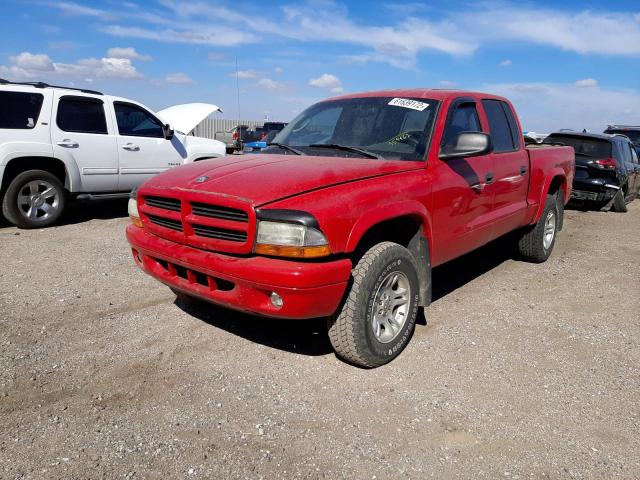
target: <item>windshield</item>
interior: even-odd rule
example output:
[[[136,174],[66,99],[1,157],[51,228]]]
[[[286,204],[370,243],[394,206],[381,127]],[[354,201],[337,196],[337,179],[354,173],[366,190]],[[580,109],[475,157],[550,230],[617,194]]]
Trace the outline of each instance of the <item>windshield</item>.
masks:
[[[587,157],[592,157],[601,159],[611,157],[611,143],[608,141],[595,138],[567,136],[552,134],[545,139],[545,143],[555,142],[559,142],[574,148],[576,155]]]
[[[438,101],[419,98],[367,97],[336,100],[318,103],[307,109],[286,126],[275,138],[273,142],[291,146],[309,155],[360,157],[367,156],[398,160],[423,160],[431,137]],[[270,154],[278,148],[271,147]],[[349,147],[353,150],[337,147]]]

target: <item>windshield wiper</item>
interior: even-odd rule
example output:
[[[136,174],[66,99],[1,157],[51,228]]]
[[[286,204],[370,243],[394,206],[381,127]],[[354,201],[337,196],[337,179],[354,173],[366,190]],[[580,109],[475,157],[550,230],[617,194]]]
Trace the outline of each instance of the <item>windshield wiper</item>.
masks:
[[[301,151],[286,144],[284,144],[276,142],[272,142],[267,144],[267,146],[275,146],[292,152],[298,155],[306,155]]]
[[[338,144],[312,144],[308,147],[317,148],[328,148],[332,149],[348,151],[361,154],[366,157],[376,159],[384,159],[384,157],[370,151],[365,150],[357,147],[349,146]]]

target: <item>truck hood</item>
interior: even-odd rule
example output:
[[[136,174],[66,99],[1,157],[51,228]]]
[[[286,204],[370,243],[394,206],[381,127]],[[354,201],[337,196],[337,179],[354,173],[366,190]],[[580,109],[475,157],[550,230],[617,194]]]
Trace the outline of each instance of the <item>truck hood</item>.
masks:
[[[310,191],[367,178],[424,168],[424,162],[374,160],[370,159],[260,154],[256,155],[229,156],[201,161],[175,168],[156,176],[144,185],[154,188],[182,189],[226,195],[243,199],[256,207],[285,198]]]
[[[167,123],[175,130],[187,134],[206,118],[217,111],[223,112],[218,106],[212,104],[202,103],[191,103],[187,104],[176,105],[157,112],[160,119]]]

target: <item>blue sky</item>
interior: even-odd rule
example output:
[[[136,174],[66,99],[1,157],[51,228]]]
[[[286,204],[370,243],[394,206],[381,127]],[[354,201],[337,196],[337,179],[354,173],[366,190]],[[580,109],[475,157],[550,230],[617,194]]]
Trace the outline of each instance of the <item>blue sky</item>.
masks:
[[[525,129],[542,132],[562,128],[602,130],[610,122],[640,124],[640,1],[556,1],[522,2],[490,1],[372,2],[327,0],[260,2],[237,0],[231,2],[167,0],[39,1],[1,0],[3,14],[0,18],[0,77],[13,80],[42,81],[96,89],[141,101],[156,110],[178,103],[201,101],[221,105],[224,118],[237,118],[236,58],[240,77],[240,113],[243,118],[288,120],[312,102],[341,93],[387,88],[424,87],[475,89],[506,95],[516,104]]]

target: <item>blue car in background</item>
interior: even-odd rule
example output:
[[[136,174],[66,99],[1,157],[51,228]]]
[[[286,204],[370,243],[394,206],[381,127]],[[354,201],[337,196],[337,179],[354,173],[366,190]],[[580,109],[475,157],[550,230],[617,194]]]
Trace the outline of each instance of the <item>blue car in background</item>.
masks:
[[[244,149],[245,153],[259,153],[263,149],[267,147],[268,145],[275,137],[286,125],[286,123],[278,122],[265,122],[262,128],[262,137],[260,140],[244,143]]]

